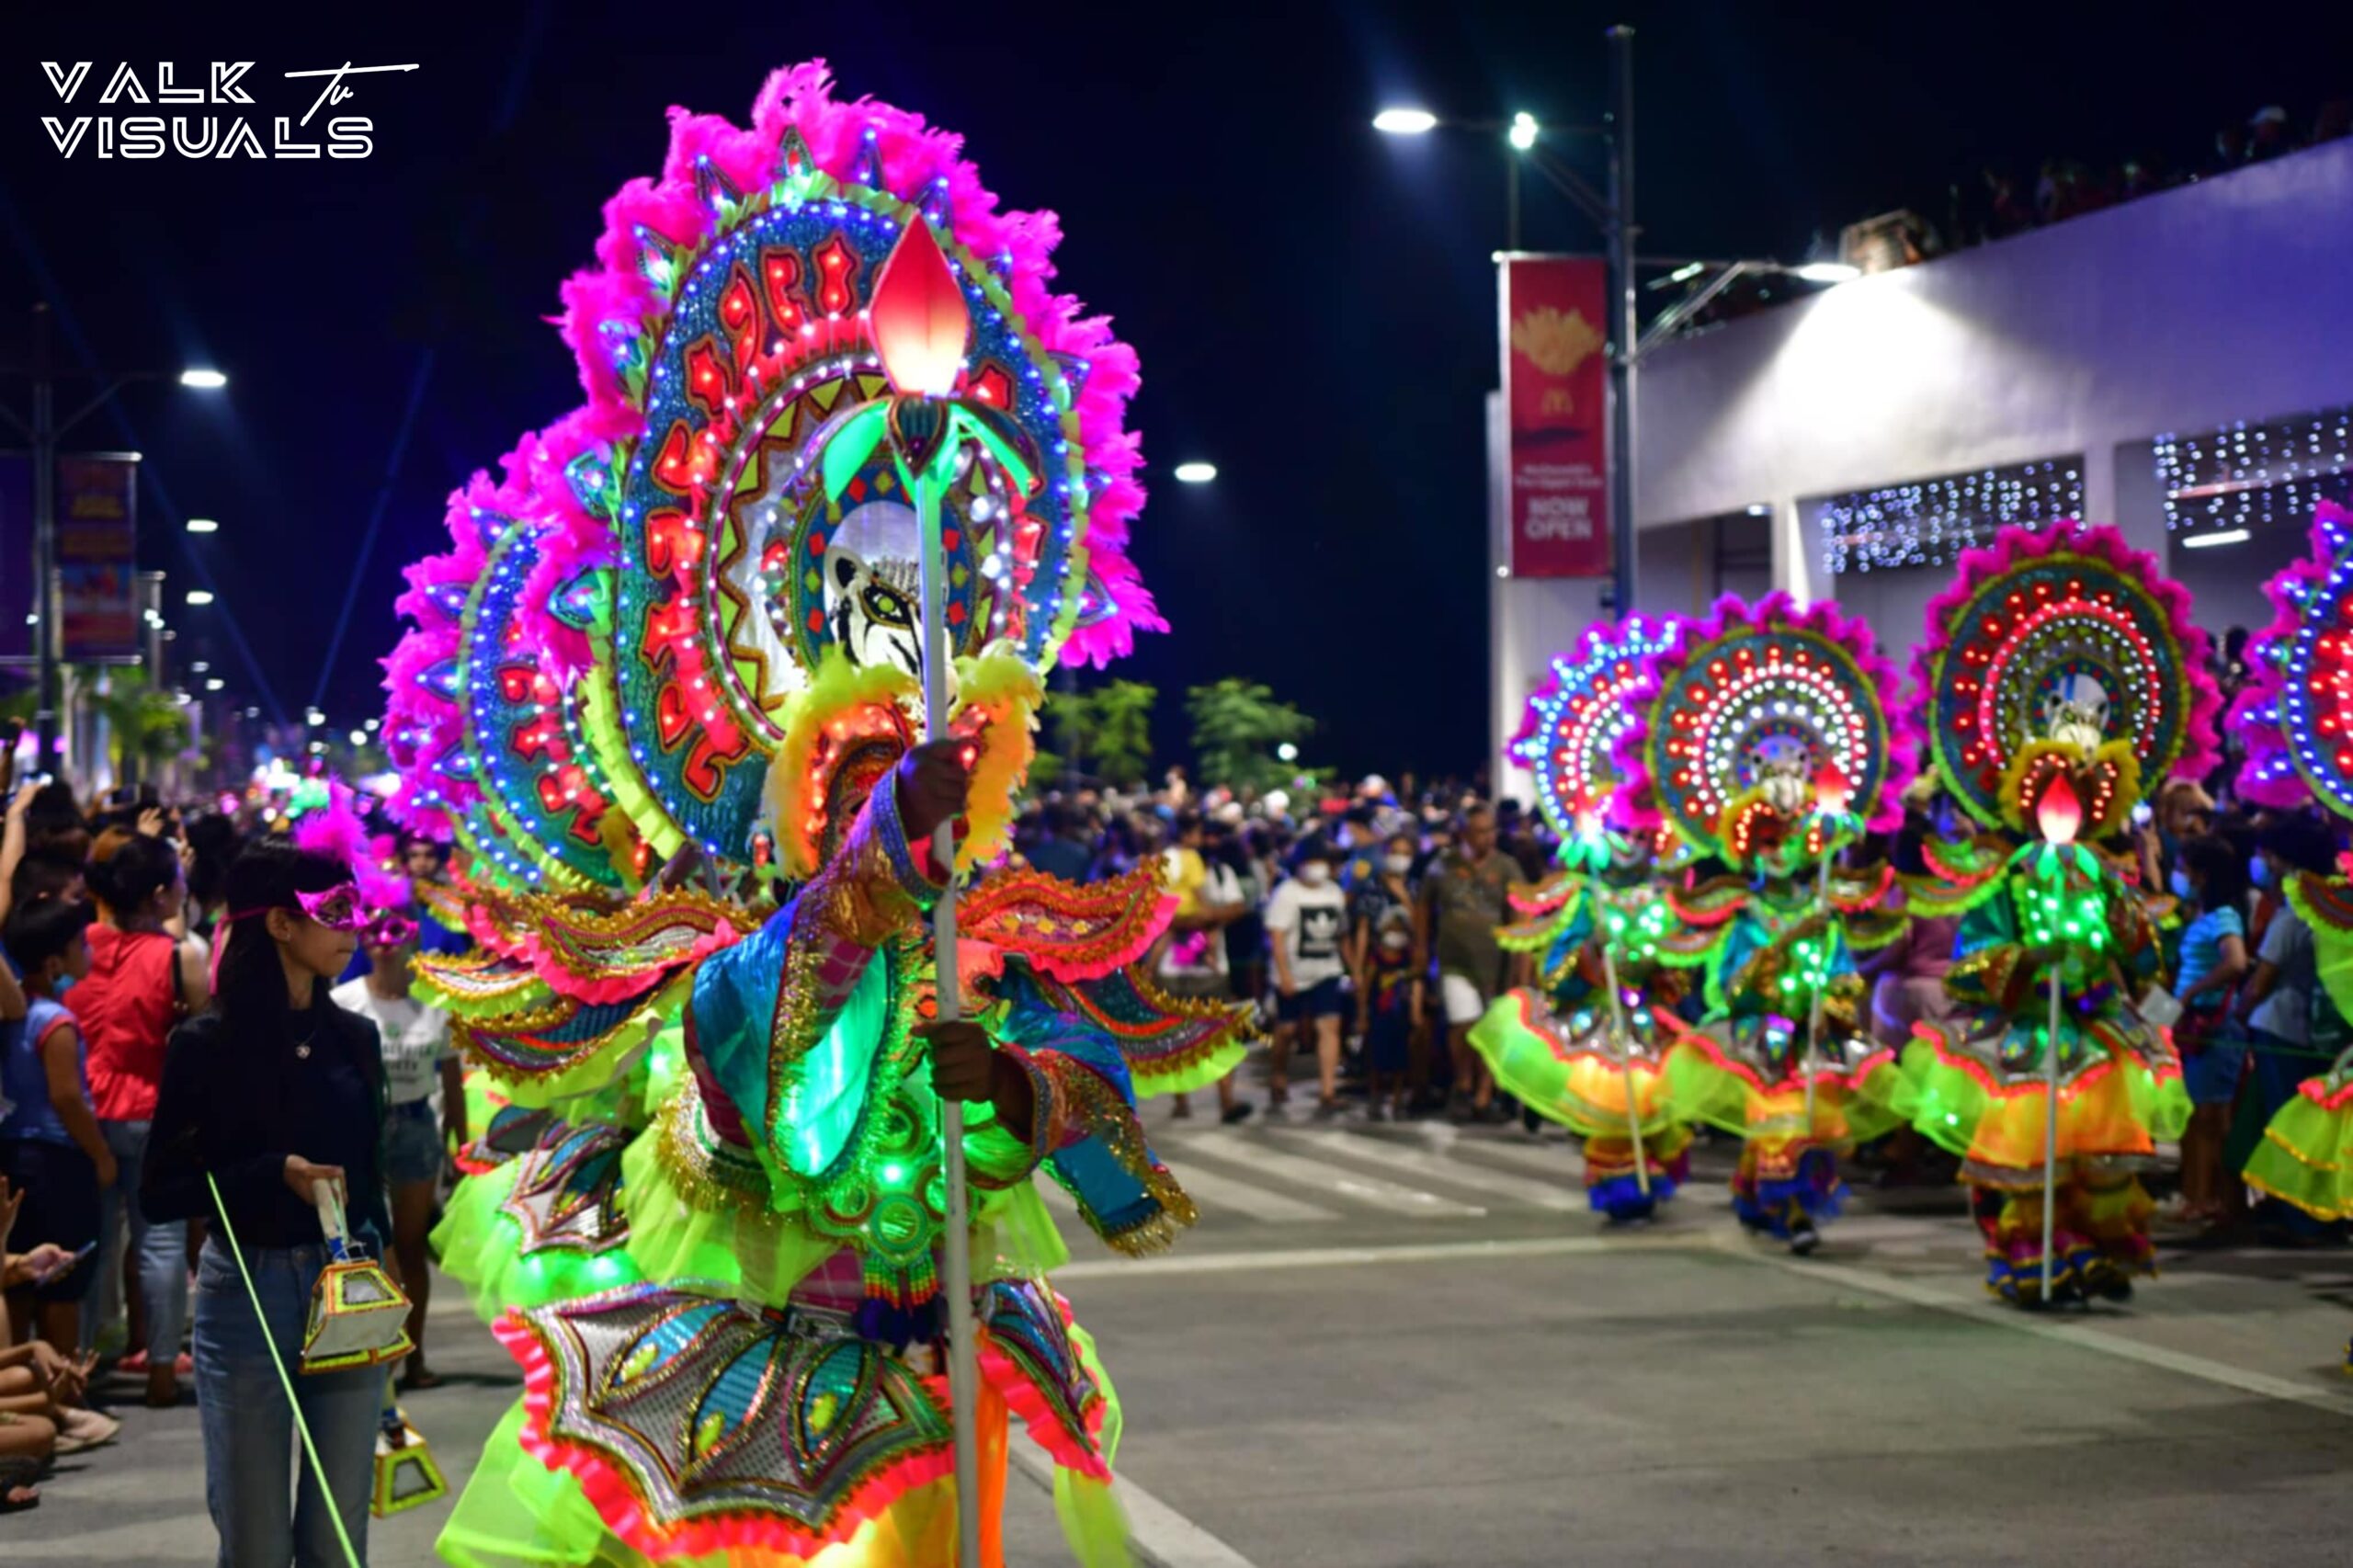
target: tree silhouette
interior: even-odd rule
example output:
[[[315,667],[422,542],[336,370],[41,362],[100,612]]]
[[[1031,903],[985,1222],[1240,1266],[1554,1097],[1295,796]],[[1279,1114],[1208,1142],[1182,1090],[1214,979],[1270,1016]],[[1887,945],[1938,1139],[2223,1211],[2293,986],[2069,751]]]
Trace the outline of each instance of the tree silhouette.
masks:
[[[1244,795],[1264,793],[1302,771],[1278,756],[1278,747],[1301,741],[1313,730],[1313,722],[1289,703],[1276,699],[1268,687],[1235,676],[1188,689],[1186,705],[1192,723],[1192,743],[1205,787],[1222,784]]]

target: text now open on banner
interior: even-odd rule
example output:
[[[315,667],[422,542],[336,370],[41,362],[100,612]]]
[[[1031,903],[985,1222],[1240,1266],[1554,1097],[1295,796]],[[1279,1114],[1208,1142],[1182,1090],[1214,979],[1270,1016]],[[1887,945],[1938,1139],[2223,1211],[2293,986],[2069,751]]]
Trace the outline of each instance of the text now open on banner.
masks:
[[[1500,261],[1501,342],[1507,439],[1506,478],[1510,530],[1508,565],[1514,577],[1608,576],[1611,571],[1609,498],[1606,264],[1597,257],[1512,255]]]

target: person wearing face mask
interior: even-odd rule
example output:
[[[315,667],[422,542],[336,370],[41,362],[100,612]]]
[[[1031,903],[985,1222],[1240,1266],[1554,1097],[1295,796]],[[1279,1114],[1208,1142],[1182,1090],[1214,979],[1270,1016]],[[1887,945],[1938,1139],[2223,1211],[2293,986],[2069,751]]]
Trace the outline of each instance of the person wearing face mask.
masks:
[[[1278,993],[1278,1025],[1270,1047],[1270,1104],[1280,1106],[1288,1101],[1288,1068],[1290,1052],[1303,1032],[1313,1035],[1317,1058],[1320,1095],[1315,1115],[1322,1120],[1336,1115],[1342,1020],[1348,1006],[1341,983],[1347,971],[1344,949],[1347,902],[1333,872],[1339,852],[1320,835],[1302,846],[1294,876],[1274,890],[1264,916],[1271,943]]]
[[[1356,1031],[1369,1040],[1370,1018],[1370,975],[1382,937],[1392,930],[1403,929],[1410,950],[1414,896],[1413,874],[1419,836],[1409,829],[1393,833],[1370,851],[1370,873],[1350,891],[1349,926],[1346,958],[1357,991]],[[1421,1087],[1418,1074],[1414,1087]]]
[[[2247,1045],[2230,1017],[2233,991],[2247,971],[2245,916],[2247,890],[2246,862],[2225,839],[2210,835],[2184,841],[2169,881],[2173,892],[2193,915],[2183,932],[2174,997],[2183,1010],[2173,1033],[2183,1058],[2183,1082],[2195,1110],[2181,1140],[2182,1180],[2177,1199],[2158,1210],[2165,1219],[2203,1225],[2218,1222],[2226,1213],[2222,1150]]]
[[[1460,847],[1440,856],[1425,875],[1416,904],[1416,954],[1435,958],[1446,1025],[1455,1113],[1459,1119],[1493,1119],[1495,1083],[1483,1060],[1469,1045],[1470,1031],[1503,988],[1506,960],[1495,932],[1510,920],[1507,893],[1518,869],[1499,852],[1496,820],[1490,807],[1476,804],[1463,814]]]
[[[1403,908],[1393,909],[1380,926],[1356,971],[1366,1046],[1369,1119],[1379,1122],[1404,1116],[1406,1108],[1406,1089],[1415,1040],[1426,1039],[1425,978],[1413,967],[1411,915]]]
[[[2300,1083],[2328,1066],[2334,1053],[2313,1048],[2313,1009],[2321,997],[2312,931],[2291,901],[2280,896],[2261,934],[2250,976],[2241,991],[2239,1012],[2248,1029],[2252,1068],[2248,1091],[2256,1101],[2250,1119],[2256,1128],[2268,1124],[2296,1093]],[[2307,813],[2282,814],[2260,832],[2248,870],[2257,888],[2279,894],[2298,873],[2328,874],[2336,848],[2329,828]],[[2243,1165],[2251,1146],[2227,1163]]]
[[[375,1024],[379,1033],[388,1085],[387,1129],[383,1154],[397,1277],[412,1303],[406,1329],[414,1348],[400,1370],[403,1389],[430,1389],[441,1381],[428,1367],[424,1350],[431,1283],[426,1247],[440,1178],[451,1144],[462,1149],[469,1139],[461,1060],[452,1045],[448,1014],[412,998],[419,925],[401,912],[405,901],[395,885],[389,897],[371,888],[374,917],[362,934],[359,952],[368,968],[330,993],[335,1006]]]

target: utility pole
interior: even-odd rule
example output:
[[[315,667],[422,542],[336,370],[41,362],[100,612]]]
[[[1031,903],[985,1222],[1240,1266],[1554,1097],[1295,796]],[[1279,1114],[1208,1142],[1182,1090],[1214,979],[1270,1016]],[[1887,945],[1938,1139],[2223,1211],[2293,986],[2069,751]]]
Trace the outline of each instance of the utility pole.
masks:
[[[35,601],[38,613],[36,725],[40,772],[55,772],[61,703],[59,683],[62,651],[62,619],[57,591],[56,526],[54,512],[54,476],[57,434],[54,407],[52,321],[48,304],[43,301],[33,307],[31,354],[32,398],[32,488],[35,541]]]
[[[1611,84],[1607,238],[1611,290],[1610,435],[1611,612],[1621,618],[1633,610],[1636,548],[1634,445],[1634,405],[1638,333],[1634,206],[1634,141],[1632,62],[1633,28],[1622,24],[1607,28]]]

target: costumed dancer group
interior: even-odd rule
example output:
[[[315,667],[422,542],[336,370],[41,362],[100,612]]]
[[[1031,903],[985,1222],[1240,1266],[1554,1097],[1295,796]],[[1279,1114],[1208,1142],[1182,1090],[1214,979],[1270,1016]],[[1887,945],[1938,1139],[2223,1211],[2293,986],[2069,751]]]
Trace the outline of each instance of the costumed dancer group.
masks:
[[[1646,1219],[1681,1179],[1692,1126],[1711,1123],[1744,1140],[1731,1194],[1739,1223],[1810,1253],[1845,1197],[1836,1161],[1856,1143],[1904,1126],[1958,1157],[1984,1245],[1987,1289],[2023,1308],[2126,1296],[2154,1265],[2143,1173],[2188,1120],[2160,934],[2177,901],[2143,881],[2125,846],[2132,811],[2171,778],[2200,778],[2215,767],[2220,700],[2186,594],[2110,528],[2066,521],[2034,532],[2012,528],[1963,557],[1956,583],[1930,605],[1908,704],[1863,624],[1776,594],[1755,606],[1726,598],[1708,620],[1630,621],[1592,630],[1532,698],[1514,753],[1536,774],[1538,803],[1563,841],[1561,873],[1520,893],[1506,945],[1533,958],[1534,982],[1500,998],[1472,1036],[1502,1084],[1585,1140],[1593,1206],[1617,1223]],[[2343,1062],[2283,1108],[2249,1178],[2334,1219],[2346,1217],[2353,1079]],[[1943,1021],[1914,1025],[1910,1040],[1875,1042],[1857,961],[1924,916],[1959,917]],[[1904,875],[1870,849],[1903,822],[1902,799],[1921,761],[1971,832],[1922,845],[1922,869]],[[2336,983],[2353,993],[2353,884],[2307,874],[2290,891],[2322,942],[2342,941]],[[2270,646],[2293,647],[2297,626],[2340,627],[2327,550],[2282,602]],[[2282,699],[2263,710],[2278,729],[2309,672],[2275,653]],[[2353,785],[2353,751],[2336,744],[2318,748]],[[2353,638],[2338,677],[2353,697]]]
[[[1110,1479],[1120,1407],[1092,1343],[1049,1280],[1068,1254],[1036,1185],[1053,1180],[1102,1242],[1128,1255],[1163,1249],[1197,1215],[1138,1125],[1138,1100],[1214,1083],[1241,1058],[1245,1016],[1159,992],[1149,967],[1174,910],[1156,867],[1085,888],[1005,862],[1044,675],[1060,659],[1104,663],[1160,621],[1123,549],[1142,496],[1124,409],[1137,383],[1134,354],[1051,285],[1052,216],[1000,210],[950,135],[888,105],[839,99],[815,63],[774,75],[745,127],[678,111],[663,170],[609,202],[594,268],[564,285],[563,324],[589,397],[451,499],[449,550],[410,567],[385,731],[403,778],[393,809],[413,828],[455,840],[463,870],[438,913],[473,937],[470,954],[423,960],[419,992],[449,1013],[479,1105],[435,1248],[522,1368],[526,1392],[491,1439],[438,1543],[452,1563],[802,1563],[827,1568],[995,1566],[1011,1419],[1052,1457],[1064,1532],[1088,1568],[1131,1561]]]

